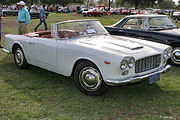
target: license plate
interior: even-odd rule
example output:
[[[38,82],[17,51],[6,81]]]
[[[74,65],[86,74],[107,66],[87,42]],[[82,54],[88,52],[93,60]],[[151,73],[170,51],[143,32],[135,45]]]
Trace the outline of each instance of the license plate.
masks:
[[[156,74],[155,74],[151,76],[149,76],[149,83],[152,84],[158,81],[160,81],[160,73]]]

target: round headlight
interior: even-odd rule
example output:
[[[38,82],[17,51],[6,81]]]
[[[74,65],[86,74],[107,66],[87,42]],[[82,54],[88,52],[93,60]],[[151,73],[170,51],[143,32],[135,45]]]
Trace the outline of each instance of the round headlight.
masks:
[[[168,57],[171,57],[172,55],[172,49],[169,49],[168,52]]]
[[[164,58],[168,58],[168,51],[166,49],[163,54]]]
[[[129,61],[128,65],[130,68],[134,67],[135,63],[135,59],[134,58],[130,58]]]
[[[127,60],[123,60],[121,63],[120,67],[123,71],[124,70],[128,67],[128,63]]]

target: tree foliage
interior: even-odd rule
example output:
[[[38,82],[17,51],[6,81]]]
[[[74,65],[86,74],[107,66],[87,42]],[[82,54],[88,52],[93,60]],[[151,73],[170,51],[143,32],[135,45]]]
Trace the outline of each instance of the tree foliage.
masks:
[[[112,5],[110,4],[114,1],[115,1],[117,6],[123,6],[139,8],[143,8],[157,6],[159,8],[167,9],[171,8],[175,8],[175,3],[171,0],[96,0],[99,5],[104,4],[106,6]],[[90,6],[94,6],[95,4],[95,0],[24,0],[27,6],[28,5],[36,3],[34,4],[36,4],[40,2],[40,3],[48,5],[59,5],[66,6],[71,3],[77,3],[84,4],[88,7]],[[20,1],[21,0],[0,0],[0,4],[7,5],[14,4]],[[180,10],[180,3],[179,5],[177,8],[179,8]]]
[[[43,4],[51,5],[52,3],[52,5],[57,4],[66,6],[67,5],[70,3],[81,3],[81,4],[85,2],[85,0],[25,0],[23,1],[27,4],[32,4],[36,3],[36,5],[39,1]],[[20,1],[21,0],[0,0],[0,4],[7,5],[14,4]]]
[[[5,5],[9,5],[19,2],[19,0],[0,0],[0,4]]]
[[[116,0],[117,7],[118,6],[125,6],[139,8],[143,8],[156,6],[158,3],[163,3],[164,0]]]
[[[172,0],[164,0],[164,1],[158,4],[158,7],[161,9],[172,9],[176,7],[175,2]]]

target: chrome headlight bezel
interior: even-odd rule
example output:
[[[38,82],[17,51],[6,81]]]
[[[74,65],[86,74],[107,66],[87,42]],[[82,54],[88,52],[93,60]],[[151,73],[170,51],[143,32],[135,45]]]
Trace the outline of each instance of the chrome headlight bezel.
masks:
[[[168,50],[166,50],[168,49],[164,50],[163,55],[164,59],[168,59]]]
[[[132,58],[130,58],[128,64],[129,68],[133,68],[135,65],[135,60],[132,56]]]
[[[166,59],[170,58],[172,55],[172,51],[173,51],[171,47],[166,49],[165,49],[163,53],[163,58]]]
[[[173,56],[172,55],[173,50],[174,49],[170,48],[168,50],[168,56],[169,58]]]
[[[126,70],[128,67],[128,61],[126,60],[122,60],[120,67],[122,70]]]
[[[121,62],[120,67],[122,71],[123,69],[123,71],[129,68],[131,69],[132,68],[135,66],[135,62],[136,62],[134,57],[125,57]]]

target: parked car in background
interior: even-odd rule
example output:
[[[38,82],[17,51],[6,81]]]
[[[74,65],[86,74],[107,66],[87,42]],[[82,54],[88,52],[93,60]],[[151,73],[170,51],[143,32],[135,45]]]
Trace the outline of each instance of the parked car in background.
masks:
[[[83,11],[82,14],[84,17],[87,16],[92,17],[90,16],[99,17],[97,16],[102,17],[104,15],[108,15],[108,13],[111,13],[103,10],[97,9],[90,9],[87,11]]]
[[[34,9],[30,9],[29,13],[30,13],[31,18],[39,18],[40,16],[40,10]],[[49,12],[45,11],[45,17],[47,18],[49,14]]]
[[[9,16],[17,16],[18,14],[18,10],[11,10],[10,8],[6,8],[2,10],[3,14],[4,17]]]
[[[50,11],[48,12],[54,12],[54,10],[53,6],[50,6],[48,10]]]
[[[117,8],[111,8],[110,11],[112,15],[116,15],[119,14],[119,9]]]
[[[70,13],[71,12],[69,7],[59,7],[58,9],[58,13]]]
[[[82,8],[78,11],[77,12],[78,14],[82,14],[83,11],[88,11],[88,8]]]
[[[180,12],[179,11],[175,11],[174,13],[173,11],[173,16],[172,16],[174,20],[178,20],[179,22],[180,18]]]
[[[87,11],[83,11],[82,14],[84,17],[87,16],[91,17],[92,16],[101,16],[99,17],[103,16],[104,13],[96,9],[90,9]]]
[[[109,26],[105,27],[110,33],[110,34],[114,35],[127,36],[135,38],[139,38],[140,37],[143,41],[143,39],[147,40],[164,44],[169,45],[173,47],[173,51],[172,52],[173,54],[171,58],[172,62],[177,65],[180,65],[180,29],[178,29],[176,25],[165,15],[131,15],[125,17],[121,20],[112,26]]]
[[[121,8],[120,9],[119,13],[123,15],[129,15],[130,11],[130,9],[128,8],[123,8],[125,7]]]
[[[51,71],[65,76],[73,76],[75,83],[80,90],[81,91],[89,95],[100,95],[107,91],[109,85],[113,86],[118,85],[133,83],[144,80],[146,80],[142,78],[148,78],[151,84],[160,80],[160,73],[166,71],[170,66],[165,63],[171,55],[172,48],[169,46],[161,44],[148,41],[142,41],[142,40],[125,37],[114,36],[110,36],[108,32],[104,28],[99,21],[90,19],[92,20],[74,20],[61,22],[51,25],[51,31],[45,31],[23,34],[25,35],[17,35],[7,34],[5,37],[5,48],[3,49],[5,52],[14,54],[14,61],[18,68],[28,68],[28,63]]]

